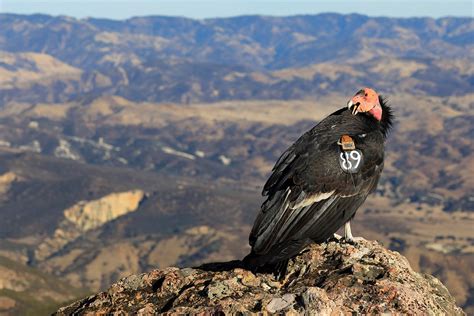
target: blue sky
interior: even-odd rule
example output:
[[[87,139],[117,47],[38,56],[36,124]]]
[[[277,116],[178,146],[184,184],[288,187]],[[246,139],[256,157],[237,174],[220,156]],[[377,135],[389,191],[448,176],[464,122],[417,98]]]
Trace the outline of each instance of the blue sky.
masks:
[[[403,0],[399,1],[385,0],[334,0],[330,1],[302,0],[291,1],[247,0],[236,1],[226,0],[213,1],[181,0],[144,0],[130,1],[104,0],[100,1],[94,0],[46,0],[42,1],[36,0],[0,0],[0,12],[29,14],[34,13],[43,13],[55,15],[67,15],[80,18],[89,17],[102,17],[114,19],[122,19],[134,16],[153,15],[184,16],[194,18],[227,17],[240,15],[255,14],[282,16],[300,14],[314,14],[324,12],[353,13],[355,12],[372,16],[390,16],[401,17],[424,16],[436,17],[447,16],[473,16],[473,0]]]

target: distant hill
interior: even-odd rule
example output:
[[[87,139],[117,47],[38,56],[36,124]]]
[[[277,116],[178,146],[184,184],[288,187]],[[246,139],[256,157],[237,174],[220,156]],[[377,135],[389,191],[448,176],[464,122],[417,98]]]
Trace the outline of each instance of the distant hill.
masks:
[[[47,53],[74,66],[89,70],[94,69],[100,59],[112,53],[130,57],[137,56],[142,61],[149,57],[160,59],[181,58],[198,62],[225,65],[237,65],[270,70],[305,66],[320,62],[353,60],[357,58],[364,59],[381,55],[403,58],[459,58],[472,57],[474,26],[471,18],[376,18],[355,14],[348,15],[326,14],[286,17],[243,16],[239,17],[200,20],[172,17],[139,17],[121,21],[101,19],[77,19],[60,16],[35,15],[27,16],[22,15],[2,14],[0,18],[4,50],[12,52],[29,51]]]
[[[474,22],[469,18],[413,18],[407,19],[385,18],[373,18],[361,15],[326,14],[288,17],[245,16],[233,18],[198,20],[167,17],[142,17],[121,21],[98,19],[77,19],[61,16],[0,14],[0,21],[0,69],[2,76],[0,83],[0,101],[4,104],[9,101],[48,102],[69,101],[79,96],[109,94],[118,95],[135,101],[172,102],[187,103],[191,102],[245,99],[289,99],[313,97],[334,91],[349,93],[352,86],[375,85],[387,92],[399,92],[443,96],[466,93],[473,90]],[[18,83],[15,79],[19,72],[22,78]]]

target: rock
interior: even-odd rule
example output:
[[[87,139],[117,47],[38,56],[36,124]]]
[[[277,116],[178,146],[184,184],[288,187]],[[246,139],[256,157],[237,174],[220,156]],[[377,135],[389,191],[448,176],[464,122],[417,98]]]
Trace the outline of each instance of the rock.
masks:
[[[320,315],[328,315],[332,312],[336,310],[336,307],[334,302],[328,298],[327,294],[325,290],[317,287],[309,287],[306,291],[302,293],[301,298],[302,303],[304,308],[308,311],[312,311]]]
[[[385,271],[383,267],[376,266],[370,265],[366,265],[359,263],[355,263],[352,267],[352,271],[354,276],[358,279],[365,281],[373,281],[385,273]]]
[[[266,308],[269,312],[273,313],[281,311],[287,308],[295,303],[295,295],[293,294],[284,294],[283,297],[279,298],[273,298],[267,306]]]
[[[163,313],[168,315],[189,314],[208,314],[265,313],[321,315],[372,314],[464,315],[444,285],[434,277],[418,273],[413,270],[406,259],[398,253],[387,250],[375,241],[361,241],[354,245],[332,241],[332,242],[311,246],[290,261],[286,278],[281,281],[276,280],[272,274],[255,274],[242,268],[241,261],[207,264],[197,268],[169,268],[154,270],[148,273],[127,277],[112,285],[107,291],[89,297],[57,310],[56,315],[85,314],[128,314],[151,315]]]

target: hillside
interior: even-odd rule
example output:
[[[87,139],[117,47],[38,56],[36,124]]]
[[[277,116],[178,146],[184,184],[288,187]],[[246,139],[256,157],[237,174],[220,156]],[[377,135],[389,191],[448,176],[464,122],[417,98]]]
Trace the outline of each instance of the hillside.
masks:
[[[337,95],[319,97],[316,101],[303,100],[281,101],[238,101],[188,105],[135,102],[116,96],[104,96],[85,102],[28,105],[21,103],[11,103],[0,109],[0,122],[1,142],[9,148],[37,152],[45,155],[93,164],[130,168],[160,172],[172,175],[204,178],[209,181],[226,179],[243,183],[252,182],[255,188],[264,180],[280,153],[303,133],[327,115],[341,107],[347,101],[344,97]],[[398,203],[407,201],[439,206],[446,212],[462,211],[467,212],[474,210],[474,205],[470,195],[474,186],[474,182],[465,171],[472,165],[474,147],[469,137],[474,131],[471,122],[474,118],[474,93],[458,97],[437,97],[393,94],[388,96],[397,118],[395,128],[388,141],[386,169],[378,192]]]
[[[2,277],[0,279],[0,314],[3,315],[15,314],[30,315],[47,314],[60,306],[70,302],[78,297],[90,294],[89,290],[75,286],[72,286],[59,278],[43,272],[39,270],[20,263],[16,260],[9,260],[0,254],[0,272]]]

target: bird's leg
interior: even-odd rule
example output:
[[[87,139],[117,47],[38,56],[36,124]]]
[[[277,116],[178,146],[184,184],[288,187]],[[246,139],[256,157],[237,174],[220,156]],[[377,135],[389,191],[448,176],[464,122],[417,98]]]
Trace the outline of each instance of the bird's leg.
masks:
[[[350,243],[355,243],[355,242],[364,240],[364,238],[360,237],[354,237],[352,234],[350,224],[350,220],[346,222],[344,226],[344,240]]]
[[[350,221],[347,221],[344,226],[344,238],[349,241],[353,241],[353,238],[350,225]]]

